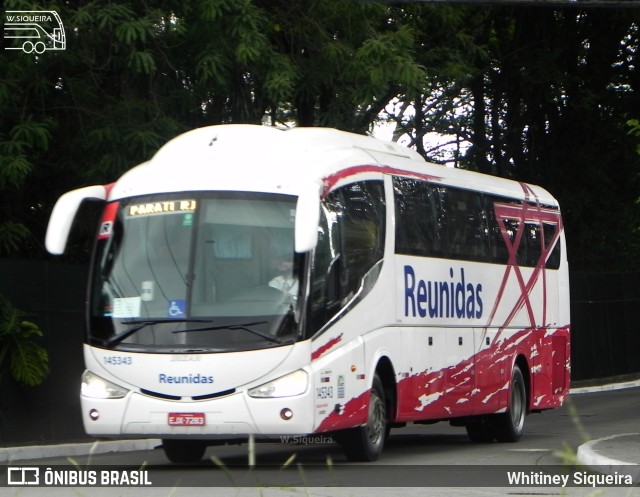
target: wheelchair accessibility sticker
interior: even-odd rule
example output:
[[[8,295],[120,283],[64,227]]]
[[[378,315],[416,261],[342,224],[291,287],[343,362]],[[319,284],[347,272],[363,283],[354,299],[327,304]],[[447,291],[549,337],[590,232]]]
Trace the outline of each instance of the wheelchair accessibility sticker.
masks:
[[[186,300],[171,300],[168,305],[167,314],[168,317],[177,319],[184,318],[186,314]]]

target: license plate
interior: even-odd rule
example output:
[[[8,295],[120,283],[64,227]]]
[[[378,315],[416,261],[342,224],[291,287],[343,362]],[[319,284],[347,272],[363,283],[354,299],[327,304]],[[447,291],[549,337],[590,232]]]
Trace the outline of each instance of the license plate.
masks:
[[[205,413],[168,413],[168,422],[169,426],[205,426]]]

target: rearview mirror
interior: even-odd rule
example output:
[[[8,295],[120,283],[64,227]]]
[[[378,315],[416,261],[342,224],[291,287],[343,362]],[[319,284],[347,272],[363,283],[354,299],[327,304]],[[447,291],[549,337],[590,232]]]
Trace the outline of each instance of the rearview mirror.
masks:
[[[49,253],[56,255],[60,255],[64,253],[69,233],[75,217],[81,203],[86,199],[106,201],[107,191],[103,185],[96,186],[91,186],[67,192],[58,199],[51,214],[46,233],[45,245]]]

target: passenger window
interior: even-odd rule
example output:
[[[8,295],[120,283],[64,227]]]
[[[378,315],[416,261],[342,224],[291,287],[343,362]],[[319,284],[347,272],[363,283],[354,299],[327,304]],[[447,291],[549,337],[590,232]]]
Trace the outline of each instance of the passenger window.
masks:
[[[446,256],[452,259],[467,260],[482,262],[490,262],[489,241],[487,219],[484,209],[484,202],[480,193],[467,190],[455,189],[447,189],[444,193],[443,201],[444,213],[448,236],[447,251]]]
[[[508,249],[503,236],[501,226],[496,217],[494,203],[498,201],[497,198],[485,197],[485,210],[487,214],[488,222],[488,230],[490,246],[490,256],[491,262],[498,264],[507,264],[509,257]],[[512,244],[515,237],[515,233],[517,229],[517,222],[514,226],[507,227],[507,233]]]
[[[395,251],[399,254],[428,257],[437,257],[498,264],[508,264],[510,259],[510,250],[517,250],[515,256],[517,264],[523,267],[535,267],[541,260],[544,234],[544,244],[553,243],[558,224],[535,220],[536,204],[528,204],[527,222],[521,222],[523,202],[484,194],[480,192],[452,187],[437,186],[428,182],[410,178],[393,177],[396,222]],[[560,263],[560,245],[558,242],[548,256],[546,268],[557,269]]]
[[[394,177],[394,184],[396,223],[396,253],[410,255],[437,257],[443,257],[446,238],[446,232],[443,220],[443,210],[441,204],[439,188],[426,182],[408,178],[402,178]]]
[[[559,238],[547,258],[546,265],[546,269],[558,269],[560,265],[561,244]],[[547,253],[549,246],[553,241],[557,231],[559,228],[557,224],[547,223],[543,223],[543,229],[545,248],[545,253]]]
[[[540,224],[537,222],[526,222],[524,225],[524,230],[517,254],[517,261],[520,266],[531,267],[535,267],[539,262],[542,251],[540,229]]]

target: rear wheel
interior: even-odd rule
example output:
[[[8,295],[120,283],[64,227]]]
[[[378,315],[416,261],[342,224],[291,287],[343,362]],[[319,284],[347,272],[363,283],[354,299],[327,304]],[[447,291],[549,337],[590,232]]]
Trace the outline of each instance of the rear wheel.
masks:
[[[207,445],[205,442],[198,440],[185,440],[163,439],[162,444],[165,454],[170,461],[174,463],[196,463],[200,461],[204,455]]]
[[[385,440],[388,433],[388,427],[387,412],[383,387],[382,383],[378,375],[375,375],[370,394],[368,420],[365,425],[336,434],[336,438],[342,446],[344,452],[347,458],[352,461],[372,461],[377,460],[383,449]]]
[[[498,442],[517,442],[522,436],[527,408],[527,394],[524,379],[520,368],[516,365],[513,369],[508,409],[506,413],[494,415],[492,420],[493,430]]]

